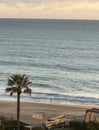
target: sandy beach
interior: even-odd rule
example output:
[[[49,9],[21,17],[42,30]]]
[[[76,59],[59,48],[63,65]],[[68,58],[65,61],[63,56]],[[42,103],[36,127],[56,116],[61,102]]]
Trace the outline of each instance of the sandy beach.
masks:
[[[25,102],[21,102],[21,111],[20,120],[26,123],[32,124],[35,125],[41,124],[45,122],[49,117],[53,117],[59,115],[65,115],[63,114],[70,116],[81,116],[85,114],[86,109],[95,108],[99,108],[98,106],[93,106],[77,105],[71,105],[55,104],[51,104],[39,103]],[[16,119],[16,101],[6,101],[0,100],[0,115],[3,115],[7,117],[14,117],[12,118]],[[36,119],[35,116],[33,119],[33,115],[40,115],[44,118],[40,119]]]

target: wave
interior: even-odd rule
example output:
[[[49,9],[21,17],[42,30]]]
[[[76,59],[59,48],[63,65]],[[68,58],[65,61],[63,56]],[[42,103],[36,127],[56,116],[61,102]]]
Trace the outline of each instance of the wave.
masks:
[[[32,97],[31,98],[32,101],[36,101],[35,100],[39,102],[45,102],[54,103],[67,104],[67,103],[70,104],[76,104],[91,105],[99,105],[99,98],[87,97],[81,96],[77,96],[65,95],[59,94],[45,93],[33,93]]]
[[[97,105],[98,107],[99,103],[99,98],[88,97],[80,96],[64,95],[62,94],[42,93],[33,92],[32,96],[21,95],[21,101],[32,102],[40,102],[51,103],[66,104],[72,104],[87,105]],[[9,97],[9,94],[0,94],[0,99],[11,100],[16,100],[16,95],[14,95],[11,97]]]
[[[56,70],[54,69],[58,70],[57,69],[61,71],[66,71],[66,70],[70,72],[78,72],[82,73],[87,72],[85,71],[92,73],[90,72],[95,72],[99,71],[99,69],[94,67],[89,66],[91,67],[89,67],[85,65],[83,66],[78,66],[72,67],[74,66],[69,66],[66,64],[59,64],[61,63],[57,64],[50,64],[42,63],[38,62],[40,63],[36,63],[32,62],[34,63],[27,61],[29,62],[26,62],[26,58],[24,58],[24,61],[20,61],[17,59],[14,61],[2,61],[4,60],[0,61],[1,66],[2,65],[7,66],[17,66],[15,67],[20,66],[28,67],[26,66],[31,67],[42,68],[46,69],[50,69],[53,70],[51,69]]]

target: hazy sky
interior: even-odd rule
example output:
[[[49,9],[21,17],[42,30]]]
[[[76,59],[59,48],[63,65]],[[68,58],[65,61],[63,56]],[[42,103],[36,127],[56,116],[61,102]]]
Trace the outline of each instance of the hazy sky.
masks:
[[[57,19],[55,18],[61,19],[59,18],[66,19],[99,19],[99,0],[0,0],[0,18],[53,18]]]

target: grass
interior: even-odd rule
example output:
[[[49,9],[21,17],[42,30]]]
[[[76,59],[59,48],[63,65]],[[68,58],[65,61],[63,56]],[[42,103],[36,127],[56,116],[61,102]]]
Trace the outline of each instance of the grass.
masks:
[[[75,130],[73,128],[69,128],[65,127],[66,128],[60,128],[50,129],[53,130]]]

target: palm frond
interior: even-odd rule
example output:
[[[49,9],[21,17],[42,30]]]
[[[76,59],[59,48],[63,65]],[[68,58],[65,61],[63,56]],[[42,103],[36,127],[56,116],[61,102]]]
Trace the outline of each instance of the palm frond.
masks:
[[[15,83],[16,81],[16,76],[14,75],[12,75],[11,78]]]
[[[15,94],[18,90],[18,88],[16,87],[12,87],[12,90]]]
[[[27,85],[29,85],[33,82],[29,81],[28,80]]]
[[[9,93],[10,92],[16,93],[17,91],[17,87],[8,87],[10,88],[6,88],[5,91],[5,92]]]
[[[30,94],[30,96],[32,92],[30,88],[28,88],[28,85],[32,83],[33,82],[30,82],[28,77],[24,74],[15,74],[11,76],[8,80],[8,86],[12,86],[10,87],[5,89],[6,92],[10,92],[10,95],[14,95],[12,94],[15,93],[21,94],[22,93],[22,89],[25,88],[24,94],[25,93]]]
[[[32,91],[30,88],[26,88],[24,91],[25,94],[27,94],[31,95]]]
[[[6,85],[11,86],[15,85],[15,83],[12,79],[8,79],[8,84]]]
[[[11,92],[12,91],[12,87],[8,87],[10,88],[6,88],[5,91],[6,92]]]
[[[33,82],[30,82],[27,76],[25,75],[23,75],[23,78],[21,84],[22,87],[25,88],[30,84]]]
[[[13,94],[13,92],[11,92],[10,95],[11,97]]]

